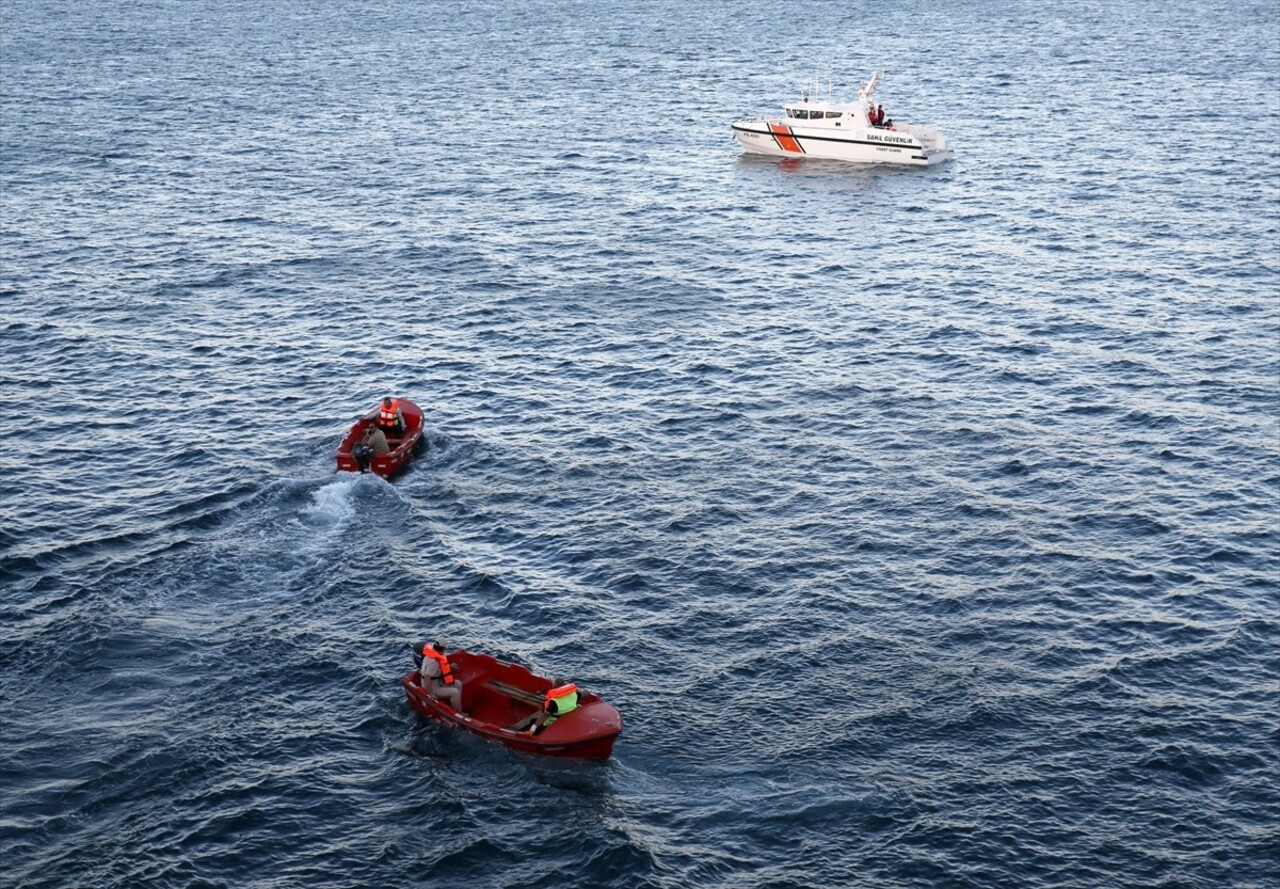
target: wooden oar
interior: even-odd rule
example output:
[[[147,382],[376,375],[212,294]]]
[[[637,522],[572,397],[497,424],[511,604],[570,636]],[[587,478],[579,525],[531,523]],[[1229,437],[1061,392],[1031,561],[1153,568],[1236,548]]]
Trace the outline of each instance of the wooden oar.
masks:
[[[487,680],[486,685],[498,692],[514,699],[540,707],[544,700],[544,696],[518,688],[497,680]]]

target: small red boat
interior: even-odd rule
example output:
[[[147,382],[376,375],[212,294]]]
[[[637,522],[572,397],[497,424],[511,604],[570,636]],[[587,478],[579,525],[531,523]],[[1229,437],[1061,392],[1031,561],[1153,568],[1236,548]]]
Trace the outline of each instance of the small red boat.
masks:
[[[424,422],[423,414],[420,408],[409,399],[398,399],[398,406],[403,417],[405,432],[400,436],[386,435],[391,449],[389,453],[369,457],[368,470],[384,478],[388,478],[400,471],[409,461],[422,438]],[[374,425],[380,408],[376,407],[358,420],[340,444],[337,453],[337,471],[363,471],[354,451],[366,429]]]
[[[452,724],[480,736],[524,752],[560,757],[607,759],[622,728],[622,720],[618,711],[595,694],[581,690],[577,708],[558,718],[535,735],[513,730],[512,726],[541,709],[546,692],[553,686],[551,680],[537,676],[521,665],[504,662],[488,655],[457,650],[446,654],[462,684],[462,713],[441,701],[431,698],[423,687],[419,671],[415,670],[403,677],[402,682],[409,705],[420,714]]]

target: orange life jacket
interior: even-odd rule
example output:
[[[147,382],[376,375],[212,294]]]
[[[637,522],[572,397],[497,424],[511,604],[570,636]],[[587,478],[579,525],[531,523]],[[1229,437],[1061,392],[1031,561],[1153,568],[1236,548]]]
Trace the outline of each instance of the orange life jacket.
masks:
[[[550,689],[545,696],[542,709],[550,712],[550,705],[552,701],[567,697],[569,695],[577,692],[577,686],[573,682],[556,688]]]
[[[378,425],[386,428],[398,426],[398,412],[400,403],[398,399],[389,406],[384,406],[380,407],[378,419]]]
[[[453,676],[451,668],[447,658],[444,654],[438,652],[429,644],[424,646],[423,651],[424,657],[429,656],[435,659],[440,669],[440,678],[443,684],[448,685],[453,683]]]

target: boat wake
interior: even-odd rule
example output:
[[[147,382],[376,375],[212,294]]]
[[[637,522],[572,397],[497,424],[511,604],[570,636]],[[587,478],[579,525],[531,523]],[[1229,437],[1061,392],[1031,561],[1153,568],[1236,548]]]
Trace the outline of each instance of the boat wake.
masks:
[[[298,511],[298,520],[302,525],[314,528],[331,528],[340,529],[348,525],[357,512],[356,500],[360,488],[369,486],[368,477],[358,475],[339,478],[321,487],[312,493],[312,503]],[[379,483],[376,479],[373,484]]]

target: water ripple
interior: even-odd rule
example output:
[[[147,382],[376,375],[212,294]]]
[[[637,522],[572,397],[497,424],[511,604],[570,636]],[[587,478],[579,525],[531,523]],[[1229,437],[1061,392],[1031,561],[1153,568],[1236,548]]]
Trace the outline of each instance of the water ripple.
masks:
[[[1276,148],[1263,140],[1241,158],[1206,150],[1187,109],[1202,102],[1262,133],[1277,131],[1276,10],[1263,4],[992,7],[866,9],[820,2],[802,16],[778,1],[708,11],[677,4],[472,4],[449,10],[400,2],[258,7],[19,0],[0,35],[1,334],[5,345],[0,562],[6,644],[0,647],[0,883],[26,886],[389,885],[696,887],[924,886],[1263,886],[1278,869],[1276,590],[1280,580]],[[397,687],[412,642],[433,634],[571,677],[619,706],[627,726],[605,764],[540,763],[414,718]],[[958,149],[954,162],[924,171],[742,156],[727,123],[777,106],[817,73],[848,94],[872,67],[895,114],[940,125]],[[333,447],[356,415],[386,393],[410,395],[427,410],[427,447],[396,482],[333,474]],[[849,34],[870,35],[874,50],[850,59]]]

